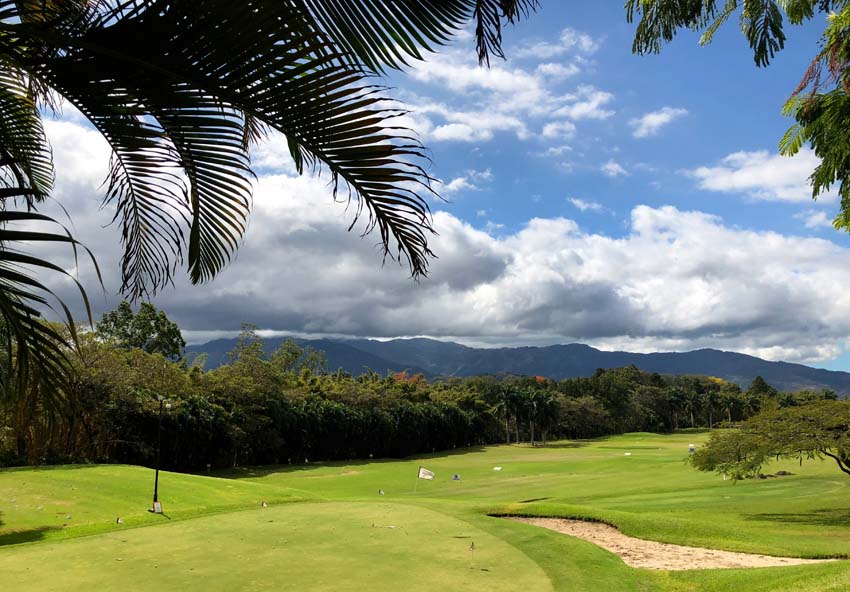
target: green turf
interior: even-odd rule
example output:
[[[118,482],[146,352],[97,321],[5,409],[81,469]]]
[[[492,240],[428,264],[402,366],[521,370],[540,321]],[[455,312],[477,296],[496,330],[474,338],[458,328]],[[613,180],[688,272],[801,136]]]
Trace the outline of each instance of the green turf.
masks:
[[[0,470],[0,545],[4,545],[84,535],[108,531],[118,526],[115,521],[120,517],[124,524],[120,528],[148,525],[258,506],[264,501],[271,502],[297,501],[315,498],[311,493],[295,491],[284,486],[162,472],[160,490],[166,517],[154,515],[146,510],[151,507],[154,471],[140,467],[117,465],[76,465],[31,469],[14,469]]]
[[[668,573],[628,568],[619,558],[587,542],[534,527],[487,516],[502,513],[596,518],[616,525],[629,535],[683,544],[801,557],[850,556],[850,480],[829,463],[780,463],[767,468],[771,472],[782,469],[796,473],[788,477],[732,483],[716,475],[699,473],[684,465],[688,443],[704,441],[703,434],[654,435],[634,434],[592,442],[558,442],[542,448],[499,446],[437,454],[406,461],[328,463],[222,471],[213,476],[161,475],[161,497],[171,520],[147,513],[153,471],[136,467],[108,466],[0,471],[0,546],[0,590],[151,589],[434,590],[695,591],[837,591],[850,589],[850,562],[753,570],[711,570]],[[437,472],[433,482],[414,479],[419,464]]]

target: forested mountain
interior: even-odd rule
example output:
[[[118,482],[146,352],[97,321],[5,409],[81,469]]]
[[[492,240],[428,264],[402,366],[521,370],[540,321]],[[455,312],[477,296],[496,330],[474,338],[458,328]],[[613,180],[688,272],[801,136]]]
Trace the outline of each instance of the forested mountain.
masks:
[[[772,362],[744,354],[707,349],[681,353],[659,353],[647,354],[602,351],[583,344],[554,345],[546,347],[474,348],[450,342],[419,338],[384,341],[368,340],[296,340],[302,347],[307,346],[326,352],[329,370],[342,369],[357,376],[367,367],[378,372],[407,370],[411,374],[423,372],[427,377],[496,374],[539,375],[554,379],[589,376],[598,368],[614,368],[633,365],[643,370],[665,374],[696,374],[716,376],[743,386],[747,385],[758,375],[782,391],[828,388],[842,395],[850,395],[850,373],[818,369],[799,364]],[[207,353],[207,368],[215,368],[227,362],[227,354],[235,345],[236,339],[220,339],[200,345],[189,346],[186,351],[190,356]],[[277,349],[286,337],[266,339],[265,345],[268,352]]]

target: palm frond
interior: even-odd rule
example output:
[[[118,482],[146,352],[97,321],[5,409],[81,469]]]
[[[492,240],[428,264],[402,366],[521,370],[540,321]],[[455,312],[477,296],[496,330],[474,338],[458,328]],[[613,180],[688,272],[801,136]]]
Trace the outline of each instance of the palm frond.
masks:
[[[314,168],[329,170],[335,194],[357,201],[357,217],[366,216],[365,232],[378,230],[385,255],[407,261],[414,277],[427,272],[431,227],[427,196],[431,193],[427,154],[411,132],[391,122],[405,111],[388,103],[384,90],[369,80],[370,74],[398,66],[447,41],[471,19],[475,22],[479,59],[487,63],[491,55],[502,56],[502,26],[536,10],[537,0],[405,0],[290,0],[281,2],[214,0],[111,0],[28,3],[0,0],[0,14],[21,16],[0,21],[0,59],[16,71],[27,72],[35,83],[54,90],[75,105],[107,139],[113,151],[105,201],[114,203],[125,249],[122,264],[123,290],[135,298],[168,284],[186,255],[191,281],[205,282],[227,265],[244,236],[250,205],[252,177],[246,148],[269,128],[285,134],[297,169]],[[36,3],[43,14],[29,15]]]
[[[45,199],[53,188],[54,176],[51,151],[32,95],[28,92],[27,83],[19,73],[3,69],[0,73],[0,170],[6,178],[1,182],[0,199],[12,197],[23,198],[29,207]]]
[[[503,22],[514,23],[536,10],[539,5],[538,0],[475,0],[473,14],[475,25],[476,45],[480,63],[489,65],[491,54],[504,59],[505,55],[502,48],[502,32]]]
[[[420,60],[424,58],[423,52],[433,51],[449,42],[470,20],[474,21],[478,55],[481,63],[488,63],[491,55],[504,58],[501,33],[504,23],[513,23],[537,9],[539,0],[448,0],[440,2],[429,0],[408,0],[401,2],[394,0],[295,0],[315,23],[315,28],[322,31],[344,55],[352,57],[350,64],[356,66],[361,64],[375,72],[384,72],[386,67],[397,68],[408,64],[410,58]]]
[[[40,244],[65,244],[75,251],[82,246],[62,227],[63,232],[37,230],[38,226],[58,224],[52,218],[35,212],[4,209],[0,211],[0,321],[0,332],[7,360],[5,368],[15,368],[15,376],[0,376],[0,382],[4,388],[14,381],[18,392],[24,392],[35,376],[48,392],[58,396],[68,379],[67,353],[76,341],[75,327],[71,312],[55,293],[38,278],[37,271],[42,270],[69,278],[79,290],[89,318],[91,318],[89,302],[80,283],[65,269],[43,258],[32,255],[24,250]],[[43,313],[47,310],[58,312],[66,319],[71,341],[44,320]]]

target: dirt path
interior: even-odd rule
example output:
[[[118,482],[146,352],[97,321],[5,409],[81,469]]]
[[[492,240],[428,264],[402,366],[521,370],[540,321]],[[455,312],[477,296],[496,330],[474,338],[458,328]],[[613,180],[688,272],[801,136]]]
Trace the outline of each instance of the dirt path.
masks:
[[[833,560],[820,560],[777,557],[677,545],[635,538],[625,535],[615,528],[606,524],[567,519],[545,518],[509,517],[513,520],[549,529],[594,543],[621,557],[625,563],[631,567],[664,570],[675,570],[770,567],[820,563]]]

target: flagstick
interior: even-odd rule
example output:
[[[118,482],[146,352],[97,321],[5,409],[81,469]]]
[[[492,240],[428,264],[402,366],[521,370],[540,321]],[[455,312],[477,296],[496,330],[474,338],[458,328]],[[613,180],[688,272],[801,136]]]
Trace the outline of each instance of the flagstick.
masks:
[[[417,473],[417,475],[414,488],[414,493],[418,492],[417,491],[419,478],[419,472],[421,469],[421,464],[418,468]]]

